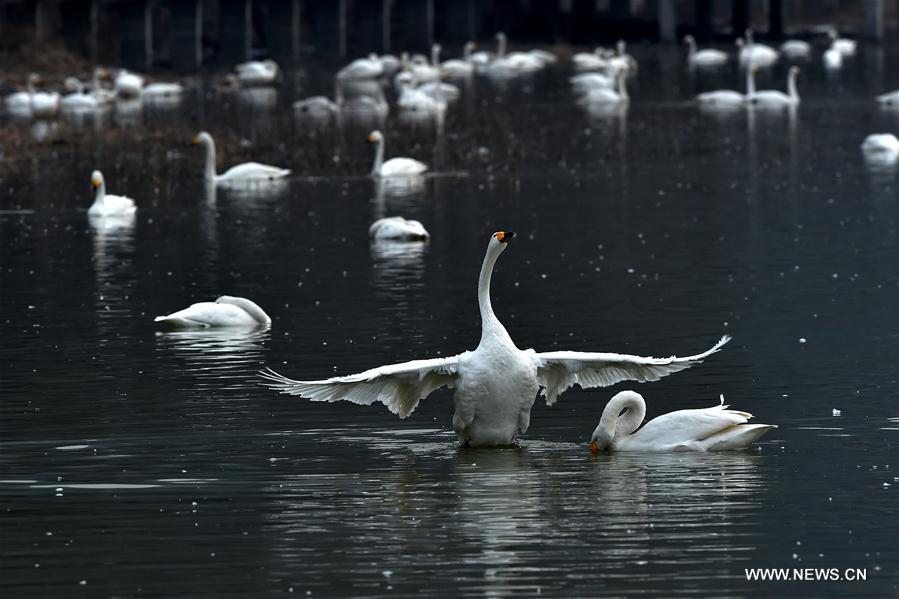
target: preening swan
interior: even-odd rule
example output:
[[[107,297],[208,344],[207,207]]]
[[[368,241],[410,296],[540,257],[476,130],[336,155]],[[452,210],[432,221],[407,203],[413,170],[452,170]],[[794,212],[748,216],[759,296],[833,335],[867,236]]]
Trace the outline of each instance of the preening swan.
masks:
[[[844,56],[852,56],[856,53],[857,45],[857,41],[845,38],[840,38],[836,29],[831,29],[828,34],[831,41],[831,45],[830,47],[841,53]]]
[[[187,308],[165,316],[157,316],[153,322],[161,322],[165,326],[173,328],[241,327],[257,327],[270,325],[271,319],[257,304],[247,298],[228,296],[221,296],[213,302],[202,302],[193,304]]]
[[[744,424],[753,416],[749,413],[727,409],[722,394],[720,405],[703,409],[687,409],[664,414],[648,422],[637,431],[645,416],[646,408],[643,396],[633,391],[621,391],[611,399],[604,410],[598,425],[592,434],[590,447],[593,454],[602,450],[658,452],[681,451],[708,451],[744,449],[776,425]]]
[[[780,52],[789,58],[797,59],[798,58],[808,58],[811,54],[811,45],[807,42],[800,40],[787,40],[780,45]]]
[[[246,86],[261,86],[274,84],[279,75],[279,68],[276,62],[272,60],[265,60],[263,61],[250,61],[236,65],[235,69],[237,78],[241,85]]]
[[[371,132],[367,138],[369,142],[376,144],[375,155],[371,175],[377,177],[393,177],[412,176],[419,175],[427,171],[428,166],[421,162],[410,158],[402,157],[398,157],[385,161],[383,160],[384,154],[384,138],[381,132],[376,130]]]
[[[399,216],[380,218],[372,224],[369,229],[369,235],[371,239],[377,241],[381,240],[390,241],[427,241],[430,237],[428,232],[420,221],[414,220],[409,220]]]
[[[899,155],[899,139],[893,134],[885,133],[887,134],[871,134],[866,137],[861,146],[862,150],[867,154],[878,154]]]
[[[204,175],[207,183],[222,184],[244,184],[282,179],[290,174],[291,170],[253,162],[245,163],[234,166],[221,175],[216,174],[216,157],[214,140],[210,134],[204,131],[197,134],[191,142],[195,145],[202,145],[206,151]]]
[[[94,201],[88,210],[89,217],[122,216],[130,215],[134,213],[136,209],[133,199],[124,196],[110,195],[106,194],[105,180],[102,174],[98,169],[92,172],[91,180],[91,184],[95,192]]]
[[[698,50],[695,38],[691,35],[684,36],[684,41],[688,46],[688,65],[698,67],[709,67],[725,65],[729,59],[728,53],[715,49],[708,49]]]
[[[539,391],[551,406],[565,390],[575,385],[587,388],[608,386],[624,380],[652,381],[694,365],[718,350],[730,339],[726,336],[706,352],[688,357],[653,358],[611,353],[594,353],[571,351],[538,352],[518,349],[493,311],[490,298],[490,285],[494,264],[515,234],[500,231],[491,235],[478,280],[478,299],[482,327],[480,341],[476,349],[454,356],[415,361],[378,367],[361,373],[315,381],[298,381],[287,378],[269,369],[261,373],[267,385],[286,394],[301,396],[316,401],[333,401],[344,400],[363,405],[381,402],[393,413],[404,419],[413,412],[421,399],[443,386],[455,389],[453,427],[463,445],[492,446],[509,444],[528,429],[531,408]]]
[[[787,80],[787,87],[788,93],[786,94],[777,90],[768,90],[754,91],[748,96],[751,104],[763,107],[776,108],[781,107],[796,106],[801,102],[796,87],[796,78],[800,71],[799,67],[794,66],[789,69]],[[754,67],[750,69],[750,79],[752,79],[757,69]]]

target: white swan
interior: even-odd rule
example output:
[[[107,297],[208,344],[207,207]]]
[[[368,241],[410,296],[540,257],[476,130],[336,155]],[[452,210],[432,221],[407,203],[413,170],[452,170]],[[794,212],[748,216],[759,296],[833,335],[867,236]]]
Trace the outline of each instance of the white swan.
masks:
[[[37,92],[35,87],[40,81],[40,77],[35,73],[30,73],[26,81],[26,90],[15,92],[10,94],[5,97],[4,102],[6,109],[11,112],[31,114],[31,104],[32,96]]]
[[[183,94],[184,88],[182,84],[177,82],[156,82],[145,85],[142,91],[143,98],[150,100],[163,99],[172,99],[180,97]]]
[[[645,416],[646,408],[643,396],[633,391],[622,391],[615,395],[606,406],[599,422],[591,437],[590,449],[594,453],[604,450],[658,452],[681,451],[708,451],[744,449],[768,431],[778,427],[765,424],[744,424],[753,416],[749,413],[727,409],[722,394],[720,405],[703,409],[686,409],[664,414],[648,422],[637,431]]]
[[[740,65],[749,67],[753,66],[766,67],[774,64],[779,58],[779,53],[769,46],[755,43],[752,29],[747,29],[745,33],[746,38],[745,45],[742,39],[737,39],[735,43],[740,50],[739,55]]]
[[[278,179],[282,179],[290,174],[290,170],[258,163],[251,162],[235,165],[220,175],[216,173],[216,156],[214,140],[210,134],[204,131],[197,134],[191,142],[195,145],[202,145],[205,150],[205,160],[204,175],[207,183],[220,184],[244,184],[248,183],[270,181]]]
[[[114,91],[103,87],[101,81],[101,75],[106,75],[107,71],[100,67],[95,67],[93,72],[91,93],[98,101],[102,105],[112,104],[116,100],[116,95]]]
[[[794,66],[789,69],[787,80],[787,87],[788,93],[784,93],[778,90],[769,90],[753,91],[748,97],[750,103],[757,106],[774,108],[781,107],[796,106],[800,103],[800,99],[796,85],[796,78],[800,71],[799,67]],[[749,69],[751,78],[753,78],[757,68],[755,67]]]
[[[688,357],[652,358],[610,353],[593,353],[570,351],[539,352],[518,349],[492,310],[489,291],[494,264],[515,234],[498,231],[491,236],[479,277],[478,296],[482,327],[480,341],[476,349],[454,356],[415,361],[378,367],[361,373],[315,381],[295,381],[269,370],[262,373],[267,385],[283,393],[300,396],[316,401],[332,401],[345,400],[364,405],[380,402],[403,419],[413,412],[420,400],[443,386],[455,388],[453,426],[463,445],[492,446],[509,444],[528,429],[531,409],[539,390],[551,406],[565,390],[575,385],[585,388],[608,386],[624,380],[652,381],[697,364],[720,348],[730,339],[726,336],[705,353]]]
[[[121,68],[117,74],[114,83],[114,90],[118,96],[126,98],[137,98],[141,96],[142,91],[144,84],[144,77],[126,70]]]
[[[573,76],[568,79],[576,93],[586,93],[593,89],[614,89],[616,85],[617,76],[596,72],[585,72]]]
[[[43,92],[37,91],[35,86],[41,83],[40,77],[34,73],[30,73],[27,79],[25,91],[15,92],[5,97],[6,110],[19,116],[52,117],[58,112],[60,105],[60,95],[55,92]]]
[[[439,78],[440,71],[439,58],[442,48],[439,44],[432,44],[430,62],[422,57],[413,59],[410,63],[408,57],[404,58],[404,69],[408,68],[417,83],[423,83],[435,81]]]
[[[294,101],[293,106],[295,117],[299,119],[307,119],[321,123],[326,123],[337,117],[339,113],[339,108],[337,104],[324,96],[314,96],[305,99]]]
[[[639,65],[636,59],[631,55],[626,52],[626,42],[623,40],[619,40],[616,45],[613,56],[609,60],[609,68],[610,68],[616,71],[626,67],[629,71],[630,74],[636,74]]]
[[[483,68],[493,61],[498,54],[487,51],[477,51],[472,53],[470,60],[475,64],[476,68]],[[500,37],[502,35],[498,32],[494,37],[497,43],[497,50],[499,50],[502,45],[504,50],[504,36],[502,41]]]
[[[230,296],[221,296],[213,302],[201,302],[193,304],[187,308],[164,316],[156,316],[153,322],[160,322],[169,327],[176,328],[241,327],[257,327],[270,325],[271,319],[257,304],[246,298]]]
[[[831,41],[831,47],[839,52],[845,57],[852,56],[856,53],[857,43],[855,40],[844,38],[840,38],[836,29],[831,29],[828,34]]]
[[[602,47],[598,47],[592,52],[583,52],[575,53],[572,57],[572,62],[575,70],[580,72],[589,71],[606,70],[609,66],[609,58],[608,51]]]
[[[262,86],[274,84],[279,75],[280,70],[278,64],[271,59],[262,61],[249,61],[235,65],[236,76],[240,84],[244,86]]]
[[[376,144],[375,156],[371,173],[372,176],[379,177],[415,176],[424,173],[428,167],[424,163],[410,158],[402,157],[398,157],[385,161],[383,160],[384,154],[384,138],[381,132],[376,130],[371,132],[368,137],[368,141]]]
[[[886,93],[876,96],[875,100],[882,106],[895,106],[899,105],[899,89],[891,92]]]
[[[382,240],[387,241],[427,241],[431,236],[419,220],[408,220],[399,216],[380,218],[372,224],[369,229],[369,234],[370,238],[376,241]]]
[[[746,105],[748,99],[755,93],[754,78],[754,70],[751,68],[746,71],[746,80],[747,92],[745,95],[739,92],[732,90],[718,90],[701,93],[696,96],[696,100],[700,105],[701,108],[717,110],[718,109],[731,109],[740,107]]]
[[[789,58],[797,59],[810,57],[811,53],[811,45],[807,42],[800,40],[787,40],[781,44],[779,48],[780,52]]]
[[[340,80],[375,79],[384,75],[384,66],[376,53],[371,53],[368,57],[355,59],[350,63],[339,70],[336,77]]]
[[[894,134],[872,134],[867,136],[861,146],[864,153],[868,154],[899,155],[899,140]]]
[[[507,40],[505,34],[501,32],[497,34],[497,39],[499,43],[497,55],[494,60],[487,65],[485,73],[489,76],[499,78],[514,77],[512,76],[529,74],[541,69],[545,66],[543,60],[534,54],[527,52],[518,52],[506,53]]]
[[[629,96],[627,90],[626,83],[627,75],[629,71],[629,67],[624,67],[617,72],[617,90],[600,87],[596,87],[588,89],[581,98],[581,102],[585,104],[603,104],[607,105],[616,104],[625,104],[629,103]]]
[[[443,62],[440,66],[440,72],[442,76],[454,79],[463,79],[473,75],[475,65],[472,59],[472,53],[475,46],[474,42],[470,41],[463,46],[463,59],[451,59]]]
[[[833,71],[842,67],[844,54],[832,45],[823,53],[822,57],[825,68]]]
[[[69,111],[97,111],[100,107],[100,102],[94,94],[85,93],[83,84],[77,78],[69,77],[64,82],[66,88],[74,91],[62,97],[60,104],[62,110]]]
[[[89,217],[106,217],[125,216],[134,214],[136,210],[134,200],[128,197],[106,194],[106,189],[104,177],[98,169],[92,172],[91,180],[91,184],[95,191],[94,201],[88,210]]]
[[[695,38],[691,35],[685,35],[684,41],[688,46],[688,65],[696,67],[707,67],[722,66],[730,60],[728,54],[720,50],[714,49],[708,49],[698,50]]]

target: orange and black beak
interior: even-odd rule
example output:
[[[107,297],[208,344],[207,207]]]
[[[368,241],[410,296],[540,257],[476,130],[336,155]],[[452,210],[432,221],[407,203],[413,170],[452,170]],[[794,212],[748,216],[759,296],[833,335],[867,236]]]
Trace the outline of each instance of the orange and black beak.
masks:
[[[92,188],[95,189],[99,188],[100,186],[100,180],[98,179],[92,179],[91,184]]]
[[[197,145],[199,144],[199,140],[197,136],[194,136],[191,141],[192,146],[193,145]]]
[[[590,445],[590,449],[591,453],[595,455],[596,454],[600,451],[596,440],[592,440]]]
[[[497,240],[502,243],[506,243],[510,240],[515,236],[515,232],[498,231],[496,235]]]

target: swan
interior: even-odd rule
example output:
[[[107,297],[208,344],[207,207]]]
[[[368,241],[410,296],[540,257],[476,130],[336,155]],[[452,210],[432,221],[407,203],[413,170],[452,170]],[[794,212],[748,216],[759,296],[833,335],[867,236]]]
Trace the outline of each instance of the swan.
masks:
[[[381,132],[376,130],[371,132],[368,137],[368,141],[372,143],[376,143],[376,150],[371,175],[375,177],[415,176],[424,173],[428,167],[424,163],[410,158],[402,157],[397,157],[384,162],[384,138]]]
[[[629,68],[625,67],[618,71],[616,78],[617,80],[617,90],[600,87],[595,87],[590,89],[582,96],[581,101],[587,104],[626,104],[630,101],[626,86],[626,81]]]
[[[539,49],[532,49],[526,52],[535,59],[541,62],[543,66],[547,66],[558,62],[558,58],[552,53],[545,50]]]
[[[377,59],[381,63],[384,75],[388,77],[391,76],[401,69],[402,65],[401,61],[397,56],[388,54],[389,55],[378,55]]]
[[[208,132],[203,131],[197,134],[191,142],[195,145],[202,145],[206,152],[204,175],[207,183],[216,184],[236,184],[269,181],[283,178],[290,174],[291,170],[253,162],[245,163],[233,166],[221,175],[216,174],[216,156],[214,140]]]
[[[840,38],[836,29],[831,29],[828,34],[829,38],[831,41],[831,48],[832,48],[840,52],[844,57],[852,56],[856,53],[857,45],[857,41],[845,38]]]
[[[575,53],[572,57],[572,62],[576,71],[589,71],[604,70],[609,67],[609,58],[605,49],[601,47],[597,47],[593,52],[583,52]]]
[[[274,83],[278,77],[280,72],[278,64],[271,59],[262,61],[249,61],[235,65],[236,76],[240,84],[244,86],[259,86],[270,85]]]
[[[739,107],[745,105],[748,99],[755,95],[754,72],[751,68],[747,69],[746,78],[747,93],[745,95],[733,90],[717,90],[709,92],[705,92],[697,95],[696,100],[702,108],[715,109],[730,109]]]
[[[626,52],[626,44],[624,40],[618,40],[613,56],[609,60],[609,68],[616,70],[627,67],[630,73],[636,73],[638,68],[638,63],[634,57]]]
[[[88,210],[89,217],[104,217],[125,216],[135,214],[136,208],[133,199],[124,196],[110,195],[106,194],[105,180],[102,174],[99,170],[94,170],[91,176],[91,184],[95,191],[95,198],[93,203]]]
[[[267,326],[271,324],[271,319],[256,303],[246,298],[230,296],[221,296],[213,302],[203,302],[195,303],[185,309],[163,316],[156,316],[153,322],[161,322],[165,326],[176,328],[238,327],[252,327]]]
[[[38,74],[30,73],[27,79],[25,91],[15,92],[5,97],[5,104],[7,111],[23,116],[28,115],[36,117],[52,117],[58,112],[60,105],[60,95],[55,92],[40,92],[34,87],[42,82]]]
[[[105,70],[99,67],[95,67],[93,73],[91,94],[97,99],[100,104],[105,105],[114,102],[116,95],[114,91],[104,88],[101,83],[101,74],[106,74]]]
[[[447,104],[442,98],[426,93],[420,89],[413,87],[414,77],[409,73],[400,73],[409,77],[397,77],[396,82],[400,90],[397,104],[400,110],[404,112],[420,113],[428,116],[437,118],[442,117],[445,113],[447,108]]]
[[[94,111],[100,108],[100,103],[95,95],[84,93],[84,85],[76,78],[70,77],[65,80],[65,87],[74,91],[62,97],[60,103],[61,109],[68,111]]]
[[[482,327],[480,341],[476,349],[457,355],[382,366],[357,374],[315,381],[292,380],[269,369],[261,373],[267,385],[285,394],[301,396],[314,401],[333,401],[344,400],[364,405],[380,402],[403,419],[413,412],[421,400],[437,389],[446,386],[455,389],[453,427],[462,445],[481,446],[508,445],[528,429],[531,409],[539,391],[551,406],[565,390],[575,385],[587,388],[608,386],[623,380],[652,381],[697,364],[720,349],[730,338],[725,336],[707,352],[687,357],[653,358],[611,353],[594,353],[570,351],[539,352],[518,349],[494,313],[490,301],[490,282],[495,263],[515,233],[499,231],[490,236],[478,283],[478,299]]]
[[[307,117],[318,120],[327,120],[337,116],[339,109],[338,105],[325,96],[314,96],[305,99],[299,100],[293,103],[293,109],[296,116],[301,117]]]
[[[623,391],[616,394],[605,407],[598,425],[591,436],[590,449],[594,454],[602,450],[655,452],[736,450],[745,448],[777,425],[745,424],[753,416],[749,413],[727,409],[722,394],[720,405],[703,409],[686,409],[664,414],[653,419],[637,430],[645,417],[646,407],[643,397],[634,391]]]
[[[441,82],[441,72],[438,70],[436,79],[417,86],[416,90],[427,95],[439,103],[455,102],[461,95],[461,91],[458,86],[448,83]]]
[[[416,82],[421,83],[436,81],[439,77],[439,72],[440,68],[439,61],[439,57],[443,47],[436,43],[432,45],[430,62],[423,58],[419,58],[413,59],[410,63],[407,58],[404,64],[412,74]]]
[[[463,79],[472,76],[475,65],[472,59],[472,53],[475,46],[474,42],[470,41],[463,46],[463,59],[451,59],[443,62],[440,66],[440,71],[441,75],[448,78]]]
[[[135,98],[140,97],[144,83],[143,77],[121,68],[117,74],[114,83],[114,90],[118,96],[128,98]]]
[[[171,99],[179,97],[183,94],[184,88],[182,84],[177,82],[157,82],[146,85],[142,90],[142,94],[144,98],[149,100],[160,99]]]
[[[714,49],[709,49],[697,50],[697,45],[695,39],[692,35],[685,35],[684,41],[688,46],[688,65],[696,67],[707,67],[720,66],[726,64],[729,59],[728,54],[720,50]]]
[[[825,68],[832,70],[842,68],[843,58],[844,54],[832,45],[823,53],[822,57]]]
[[[886,93],[876,96],[875,100],[882,106],[895,106],[899,105],[899,89],[891,92]]]
[[[810,56],[811,52],[811,45],[807,42],[800,40],[787,40],[780,45],[779,49],[781,53],[790,58],[806,58]]]
[[[505,39],[504,34],[498,33],[493,37],[497,43],[497,53],[493,53],[488,51],[477,51],[472,53],[470,60],[475,64],[476,68],[483,68],[489,65],[499,54],[499,50],[501,49],[505,52]]]
[[[755,43],[752,29],[747,29],[745,33],[746,38],[745,45],[743,40],[738,38],[735,43],[740,50],[739,55],[740,64],[744,66],[753,66],[766,67],[771,65],[778,61],[779,57],[779,53],[769,46]]]
[[[899,154],[899,140],[894,134],[871,134],[866,137],[861,146],[864,153],[869,154]]]
[[[569,81],[577,93],[586,93],[594,89],[615,89],[617,77],[609,74],[594,72],[581,73],[571,77]]]
[[[374,79],[380,77],[384,74],[384,66],[376,53],[371,53],[368,57],[356,59],[338,71],[337,75],[337,79],[342,80],[367,79]]]
[[[378,219],[369,227],[369,234],[370,238],[376,241],[382,240],[387,241],[427,241],[431,236],[419,220],[408,220],[399,216]]]
[[[796,78],[800,71],[799,67],[794,66],[789,69],[787,80],[787,87],[788,93],[786,94],[778,90],[768,90],[754,91],[748,95],[748,99],[751,104],[766,107],[778,107],[797,106],[800,102],[800,98],[797,91],[796,82]],[[754,67],[750,69],[750,79],[754,80],[754,74],[758,68]]]
[[[501,78],[515,76],[515,75],[532,73],[544,67],[544,62],[536,56],[527,52],[518,52],[506,53],[506,48],[507,42],[505,34],[501,32],[497,34],[497,39],[499,43],[497,56],[492,62],[487,65],[486,70],[488,75]]]

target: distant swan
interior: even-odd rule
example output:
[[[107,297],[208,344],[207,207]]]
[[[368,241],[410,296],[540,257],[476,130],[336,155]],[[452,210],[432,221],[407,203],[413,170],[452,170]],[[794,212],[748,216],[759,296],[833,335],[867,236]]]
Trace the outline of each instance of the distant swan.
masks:
[[[94,111],[100,108],[100,103],[97,97],[93,94],[84,93],[84,85],[76,78],[70,77],[65,80],[65,87],[74,91],[62,97],[61,102],[61,108],[66,111]]]
[[[158,316],[153,320],[173,328],[242,327],[268,326],[271,322],[270,317],[254,302],[246,298],[229,296],[221,296],[213,302],[202,302],[193,304],[187,308],[164,316]]]
[[[695,38],[691,35],[684,36],[684,41],[688,46],[688,63],[690,66],[703,67],[720,66],[726,64],[729,59],[728,53],[715,49],[708,49],[698,50]]]
[[[703,409],[686,409],[664,414],[648,422],[638,430],[647,410],[642,395],[632,391],[621,391],[609,401],[596,428],[591,437],[590,451],[596,453],[602,450],[658,452],[681,451],[708,451],[744,449],[776,425],[744,424],[753,416],[749,413],[727,409],[722,395],[720,405]]]
[[[444,77],[461,79],[469,77],[473,74],[475,65],[472,60],[472,53],[475,46],[474,42],[469,41],[464,46],[462,59],[451,59],[443,62],[440,66],[440,72]]]
[[[376,53],[371,53],[368,57],[356,59],[338,71],[336,78],[342,80],[376,79],[384,74],[384,65]]]
[[[842,67],[844,54],[838,49],[831,45],[823,54],[822,57],[825,68],[833,71]]]
[[[895,135],[887,133],[888,134],[872,134],[867,136],[861,146],[862,150],[867,154],[899,155],[899,140]]]
[[[380,218],[372,224],[369,229],[369,234],[370,238],[376,241],[380,240],[391,241],[425,241],[429,239],[430,235],[421,222],[416,220],[408,220],[399,216]]]
[[[746,74],[746,80],[747,92],[745,95],[734,90],[718,90],[701,93],[696,96],[696,100],[702,108],[711,110],[728,109],[732,109],[746,105],[748,99],[755,93],[754,80],[754,73],[753,69],[747,69]]]
[[[272,60],[266,60],[262,61],[250,61],[238,64],[235,68],[237,78],[241,85],[246,86],[263,86],[273,84],[277,79],[279,75],[279,68],[276,62]]]
[[[780,49],[779,47],[781,53],[790,58],[805,58],[811,55],[811,45],[807,42],[800,40],[787,40],[781,44]]]
[[[769,46],[755,43],[752,29],[747,29],[745,33],[746,38],[745,45],[742,39],[737,39],[736,44],[739,49],[739,56],[740,64],[747,67],[757,66],[762,67],[766,67],[771,65],[778,61],[779,57],[779,53]]]
[[[396,177],[420,175],[426,171],[428,167],[424,163],[410,158],[402,157],[396,157],[384,162],[384,138],[382,133],[376,130],[371,132],[368,137],[368,141],[376,144],[375,155],[371,175],[377,177]]]
[[[510,444],[529,427],[531,409],[539,391],[551,406],[563,392],[576,385],[586,388],[605,387],[624,380],[652,381],[697,364],[720,349],[730,339],[726,336],[705,353],[687,357],[651,358],[620,354],[567,351],[537,352],[532,349],[522,350],[517,347],[493,311],[490,298],[490,283],[495,263],[515,234],[499,230],[490,237],[478,281],[477,294],[482,326],[480,341],[476,349],[457,355],[382,366],[357,374],[312,381],[291,380],[268,369],[261,374],[269,386],[283,393],[328,402],[343,400],[364,405],[380,402],[403,419],[414,411],[420,400],[442,387],[455,388],[453,427],[463,445],[493,446]]]
[[[857,41],[845,38],[840,38],[836,29],[831,29],[828,34],[831,41],[831,47],[842,54],[844,57],[852,56],[856,53],[857,45]]]
[[[617,90],[610,89],[602,87],[594,87],[587,89],[581,98],[581,102],[585,104],[625,104],[629,103],[629,97],[626,84],[627,75],[629,71],[629,67],[625,67],[618,70],[616,77],[617,81]]]
[[[94,201],[88,210],[89,217],[108,217],[132,215],[137,210],[133,199],[123,196],[106,194],[106,189],[104,177],[98,169],[92,172],[91,180],[91,184],[95,191]]]
[[[144,84],[144,78],[125,69],[121,69],[117,74],[114,83],[114,88],[117,95],[121,97],[130,98],[137,98],[141,96],[142,91]]]
[[[878,103],[884,106],[895,106],[899,105],[899,89],[894,91],[890,92],[879,95],[875,98]]]
[[[753,92],[749,97],[749,101],[754,105],[758,105],[764,107],[777,107],[796,106],[800,103],[800,99],[796,85],[796,78],[800,71],[799,67],[794,66],[789,69],[787,80],[787,87],[788,93],[786,94],[778,90],[763,90]],[[754,66],[750,71],[752,77],[757,70]]]
[[[204,175],[207,183],[224,184],[237,184],[270,181],[284,178],[290,174],[290,170],[254,162],[250,162],[236,165],[220,175],[216,174],[216,156],[214,140],[210,134],[204,131],[197,134],[191,142],[195,145],[202,145],[205,149],[205,162]]]

